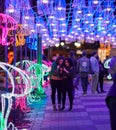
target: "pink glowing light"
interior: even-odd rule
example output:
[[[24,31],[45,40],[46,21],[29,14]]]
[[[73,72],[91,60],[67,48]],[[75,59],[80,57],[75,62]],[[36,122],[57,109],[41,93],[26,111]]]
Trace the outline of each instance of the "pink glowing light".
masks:
[[[17,29],[17,25],[18,25],[16,21],[10,16],[5,14],[0,13],[0,44],[4,45],[8,45],[13,43],[14,40],[12,39],[11,38],[9,42],[6,41],[6,40],[8,33],[9,30],[16,30]]]

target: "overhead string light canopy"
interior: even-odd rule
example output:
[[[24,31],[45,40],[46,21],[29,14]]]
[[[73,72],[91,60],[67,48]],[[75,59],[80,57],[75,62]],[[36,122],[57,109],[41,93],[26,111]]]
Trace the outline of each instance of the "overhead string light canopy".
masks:
[[[22,27],[25,28],[29,29],[31,32],[35,32],[33,31],[34,29],[34,23],[35,25],[34,20],[34,12],[31,7],[29,1],[30,0],[19,0],[21,1],[17,0],[7,0],[5,4],[6,4],[6,11],[5,13],[11,16],[20,24],[22,24]]]
[[[21,13],[20,13],[22,10],[22,22],[23,26],[24,26],[31,30],[31,32],[30,36],[36,34],[40,33],[42,38],[42,44],[44,44],[44,46],[53,46],[63,41],[70,43],[77,41],[83,43],[95,43],[93,42],[98,41],[101,43],[108,44],[106,43],[110,42],[110,44],[115,45],[116,37],[116,2],[115,0],[70,0],[70,2],[67,0],[36,0],[36,5],[32,7],[32,5],[28,2],[32,0],[7,0],[6,3],[6,13],[12,16],[19,24],[20,22],[20,17]]]
[[[93,42],[98,41],[107,45],[108,41],[109,42],[113,45],[115,44],[116,34],[116,24],[115,19],[116,11],[115,6],[116,2],[113,0],[77,0],[71,1],[67,5],[65,0],[56,0],[52,1],[54,0],[44,3],[41,1],[41,6],[45,7],[43,8],[38,8],[40,9],[42,13],[41,15],[44,21],[43,25],[44,24],[46,29],[44,29],[44,33],[41,35],[43,36],[42,41],[43,43],[51,46],[56,44],[63,40],[63,41],[72,43],[73,42],[78,41],[83,43],[87,42],[88,43],[95,43]]]

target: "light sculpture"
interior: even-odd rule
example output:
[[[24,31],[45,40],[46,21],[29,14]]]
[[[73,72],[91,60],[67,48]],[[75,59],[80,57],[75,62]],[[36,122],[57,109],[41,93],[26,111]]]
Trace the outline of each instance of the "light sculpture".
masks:
[[[33,35],[29,36],[31,37],[27,37],[27,40],[26,38],[28,48],[32,50],[37,50],[38,41],[36,40],[38,39],[36,35],[37,34]]]
[[[4,130],[4,119],[2,113],[0,111],[0,130]]]
[[[17,23],[11,16],[4,14],[0,13],[0,44],[5,45],[9,45],[13,43],[14,39],[12,38],[10,38],[10,41],[8,41],[6,40],[8,33],[9,30],[16,30],[17,28]]]
[[[23,46],[25,43],[25,36],[29,36],[30,34],[30,33],[29,29],[25,28],[24,27],[22,24],[18,24],[18,26],[16,30],[16,44],[14,45],[19,46]],[[8,36],[13,36],[13,31],[9,31]]]
[[[15,99],[23,97],[29,94],[32,90],[32,86],[30,84],[30,79],[28,75],[22,70],[18,68],[3,62],[0,62],[0,68],[1,68],[5,71],[6,71],[10,80],[12,91],[7,93],[3,93],[1,94],[2,110],[2,115],[4,118],[4,130],[7,130],[8,128],[8,127],[12,126],[12,130],[17,130],[17,129],[13,124],[12,122],[8,123],[8,119],[10,112],[12,108],[13,102],[13,98],[17,98]],[[10,68],[10,70],[13,70],[20,74],[21,78],[22,81],[24,85],[22,89],[19,91],[21,92],[15,91],[19,88],[15,88],[18,86],[15,86],[14,77],[10,71],[7,69]],[[7,98],[8,102],[7,108],[5,108],[6,106],[6,100]]]
[[[107,59],[104,63],[104,68],[109,69],[110,68],[109,64],[111,60],[111,58]],[[109,80],[112,79],[112,78],[110,73],[107,77]]]
[[[8,54],[8,63],[11,64],[12,64],[14,57],[14,52],[13,51],[9,51]]]
[[[32,61],[26,60],[22,60],[22,67],[29,76],[30,77],[30,81],[32,88],[33,86],[32,92],[32,93],[31,93],[27,96],[27,100],[29,104],[35,101],[37,101],[41,100],[41,96],[37,95],[38,94],[33,94],[33,92],[35,89],[38,89],[40,93],[44,93],[44,89],[42,88],[40,88],[45,86],[44,76],[47,76],[48,75],[50,71],[50,67],[49,67],[46,65],[42,64],[42,66],[41,66],[38,64]],[[18,62],[17,61],[16,66],[19,66],[20,64],[20,62]],[[40,75],[42,78],[42,86],[41,85],[41,80]],[[17,75],[17,80],[20,79],[19,75],[18,77]],[[41,71],[42,73],[42,74],[40,73]]]

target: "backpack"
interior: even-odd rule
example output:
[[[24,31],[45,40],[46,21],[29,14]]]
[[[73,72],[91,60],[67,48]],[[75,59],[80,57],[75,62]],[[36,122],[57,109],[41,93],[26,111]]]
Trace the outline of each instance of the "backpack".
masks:
[[[90,61],[86,58],[82,58],[84,59],[80,59],[79,66],[79,72],[84,72],[88,73],[90,70]]]

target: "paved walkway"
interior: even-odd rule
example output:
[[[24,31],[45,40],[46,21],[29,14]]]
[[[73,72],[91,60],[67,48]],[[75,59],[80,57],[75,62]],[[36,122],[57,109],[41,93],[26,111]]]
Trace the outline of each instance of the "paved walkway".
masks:
[[[67,104],[65,109],[64,111],[60,111],[54,112],[52,108],[50,93],[50,87],[49,87],[45,89],[47,96],[47,98],[42,100],[41,101],[37,103],[34,103],[30,106],[33,108],[31,112],[27,114],[26,115],[23,123],[19,128],[19,129],[23,130],[111,130],[110,125],[109,112],[107,107],[105,103],[105,99],[107,92],[106,93],[96,94],[91,94],[90,87],[89,85],[88,89],[88,93],[86,96],[82,96],[82,91],[81,86],[79,86],[79,90],[75,92],[75,97],[73,110],[72,111],[68,111],[69,105],[67,100],[66,104]],[[113,82],[105,82],[104,85],[105,90],[108,91],[112,83]],[[29,125],[25,125],[25,120],[26,120],[30,121],[27,124]]]

